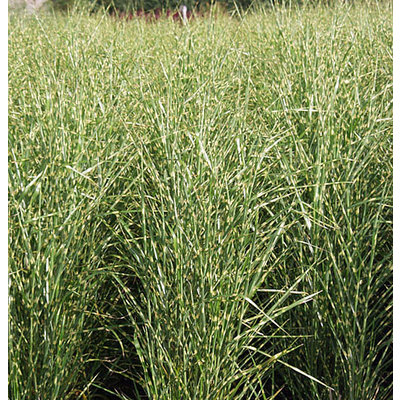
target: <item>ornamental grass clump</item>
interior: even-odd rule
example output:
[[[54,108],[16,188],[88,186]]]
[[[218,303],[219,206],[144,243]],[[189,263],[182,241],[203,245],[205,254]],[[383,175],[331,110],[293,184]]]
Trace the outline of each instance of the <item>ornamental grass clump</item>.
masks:
[[[9,397],[13,399],[210,399],[391,399],[392,387],[392,35],[390,3],[368,4],[355,4],[262,10],[235,18],[227,17],[196,19],[186,26],[163,20],[150,24],[143,20],[118,21],[101,12],[89,16],[77,9],[69,14],[10,15],[9,28]]]

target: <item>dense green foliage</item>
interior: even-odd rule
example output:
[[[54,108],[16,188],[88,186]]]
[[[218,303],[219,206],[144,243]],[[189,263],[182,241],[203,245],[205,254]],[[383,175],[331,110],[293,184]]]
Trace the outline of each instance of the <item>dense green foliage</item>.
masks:
[[[13,400],[104,399],[205,400],[260,399],[351,400],[392,398],[392,47],[391,7],[390,3],[260,11],[235,20],[224,16],[196,20],[187,26],[162,19],[156,23],[118,21],[102,13],[90,16],[75,11],[72,15],[9,16],[9,398]]]

